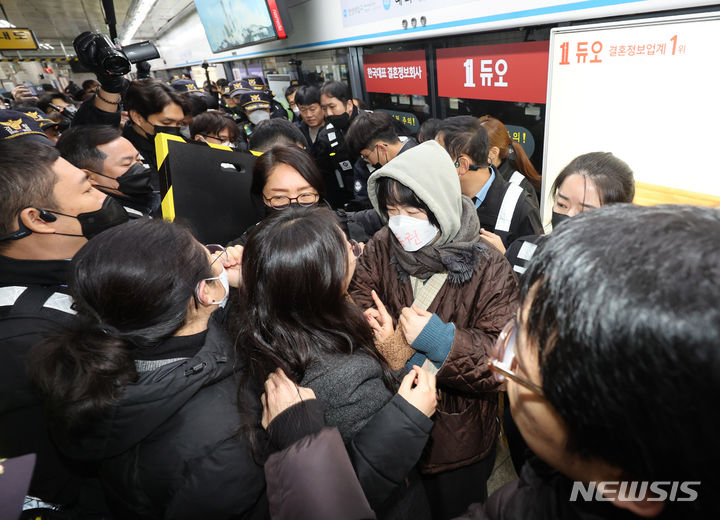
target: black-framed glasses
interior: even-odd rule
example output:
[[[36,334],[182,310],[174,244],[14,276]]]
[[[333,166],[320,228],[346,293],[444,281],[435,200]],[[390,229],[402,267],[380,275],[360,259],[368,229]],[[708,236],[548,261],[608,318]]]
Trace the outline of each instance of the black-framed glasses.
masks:
[[[495,379],[499,382],[503,382],[507,378],[527,388],[540,396],[544,397],[544,392],[540,387],[527,379],[516,374],[515,370],[518,364],[515,351],[515,346],[517,338],[517,317],[508,322],[499,335],[494,346],[491,359],[488,363],[489,367],[494,374]]]
[[[295,202],[301,206],[306,207],[311,206],[318,202],[319,198],[319,193],[305,192],[293,198],[285,196],[274,196],[269,198],[263,197],[268,204],[275,209],[284,209],[294,202]]]
[[[216,244],[206,244],[204,247],[210,252],[213,259],[210,264],[211,267],[219,258],[224,258],[226,262],[230,258],[226,250],[222,245]]]

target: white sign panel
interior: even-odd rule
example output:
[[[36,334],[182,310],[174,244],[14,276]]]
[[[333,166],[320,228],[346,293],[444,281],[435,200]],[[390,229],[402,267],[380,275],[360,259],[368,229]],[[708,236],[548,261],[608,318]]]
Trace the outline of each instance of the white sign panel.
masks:
[[[717,70],[717,49],[720,42],[720,12],[680,17],[660,18],[616,24],[582,26],[552,30],[550,44],[550,67],[546,121],[543,178],[543,215],[548,220],[552,204],[548,202],[552,183],[559,172],[576,156],[593,151],[608,151],[627,162],[633,170],[637,182],[712,195],[720,197],[720,172],[706,153],[720,142],[720,126],[717,122],[720,112],[717,107],[717,86],[720,75]]]

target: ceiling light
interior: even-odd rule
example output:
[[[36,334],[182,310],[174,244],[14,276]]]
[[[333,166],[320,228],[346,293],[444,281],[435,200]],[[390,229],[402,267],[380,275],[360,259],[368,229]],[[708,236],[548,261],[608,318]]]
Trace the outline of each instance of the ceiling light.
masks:
[[[131,41],[138,29],[142,24],[157,0],[139,0],[137,7],[136,7],[122,39],[122,45],[127,45]]]
[[[4,19],[0,19],[0,28],[14,28],[17,27]]]

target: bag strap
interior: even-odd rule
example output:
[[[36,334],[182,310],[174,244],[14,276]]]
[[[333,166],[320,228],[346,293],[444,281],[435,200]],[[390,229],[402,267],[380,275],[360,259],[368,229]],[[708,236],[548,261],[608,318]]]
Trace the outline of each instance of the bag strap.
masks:
[[[410,277],[414,296],[415,298],[413,304],[426,311],[432,303],[447,279],[448,273],[444,272],[442,273],[436,273],[430,277],[427,281],[423,283],[423,280],[412,276]]]
[[[55,291],[53,288],[38,286],[30,286],[17,297],[7,317],[16,317],[22,315],[39,313],[48,299],[52,296]]]

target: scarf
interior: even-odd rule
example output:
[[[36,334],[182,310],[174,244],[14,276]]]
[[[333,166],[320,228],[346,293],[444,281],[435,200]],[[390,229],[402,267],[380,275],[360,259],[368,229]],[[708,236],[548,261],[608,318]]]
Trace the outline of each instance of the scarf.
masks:
[[[462,203],[461,224],[458,233],[449,241],[442,245],[434,245],[438,240],[414,252],[405,251],[397,240],[390,234],[392,258],[390,263],[395,263],[399,278],[404,282],[412,276],[425,280],[436,273],[448,271],[447,281],[454,286],[467,282],[473,275],[482,262],[482,258],[488,258],[486,247],[480,238],[480,225],[474,204],[468,197],[462,196]]]

